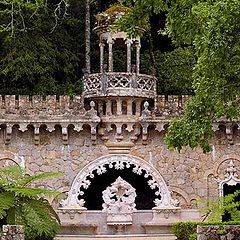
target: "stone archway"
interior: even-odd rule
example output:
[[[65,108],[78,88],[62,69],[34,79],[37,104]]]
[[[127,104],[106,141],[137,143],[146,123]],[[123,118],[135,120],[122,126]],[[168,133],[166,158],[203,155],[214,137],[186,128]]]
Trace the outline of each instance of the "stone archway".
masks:
[[[86,209],[84,206],[85,201],[84,198],[84,193],[86,189],[88,189],[91,183],[91,179],[93,179],[95,175],[99,175],[103,174],[108,170],[112,168],[122,170],[126,168],[132,168],[132,172],[139,175],[143,175],[147,182],[149,187],[155,191],[156,198],[154,201],[155,206],[154,209],[170,209],[177,208],[178,202],[177,200],[173,200],[166,184],[163,178],[157,170],[151,165],[147,162],[140,158],[134,156],[122,154],[118,154],[116,155],[110,155],[101,157],[93,161],[84,167],[78,174],[75,178],[72,185],[67,198],[68,199],[62,200],[60,204],[62,208],[67,209]]]

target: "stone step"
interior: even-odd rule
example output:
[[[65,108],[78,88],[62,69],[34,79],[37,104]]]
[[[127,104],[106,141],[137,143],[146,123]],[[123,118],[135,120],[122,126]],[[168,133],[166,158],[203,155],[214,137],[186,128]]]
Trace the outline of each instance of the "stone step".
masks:
[[[176,240],[176,238],[174,235],[170,234],[162,234],[160,235],[154,235],[156,236],[150,235],[104,235],[86,236],[88,235],[83,236],[67,235],[60,236],[55,237],[55,240],[112,240],[110,239],[117,240]]]

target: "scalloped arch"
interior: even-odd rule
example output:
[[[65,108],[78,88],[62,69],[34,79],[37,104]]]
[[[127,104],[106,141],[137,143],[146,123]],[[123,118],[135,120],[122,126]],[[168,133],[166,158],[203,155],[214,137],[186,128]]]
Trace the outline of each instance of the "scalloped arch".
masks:
[[[87,165],[78,173],[73,182],[67,198],[60,203],[63,208],[84,208],[84,190],[88,188],[91,184],[91,180],[95,174],[100,175],[104,173],[109,169],[114,168],[120,170],[127,168],[133,167],[132,171],[136,174],[142,175],[146,178],[150,178],[147,181],[150,188],[155,190],[156,198],[154,202],[157,208],[172,208],[176,207],[176,201],[172,199],[170,193],[166,184],[162,176],[154,167],[144,160],[138,157],[130,155],[121,154],[119,155],[109,155],[101,157],[91,162]],[[105,167],[108,166],[108,168]]]

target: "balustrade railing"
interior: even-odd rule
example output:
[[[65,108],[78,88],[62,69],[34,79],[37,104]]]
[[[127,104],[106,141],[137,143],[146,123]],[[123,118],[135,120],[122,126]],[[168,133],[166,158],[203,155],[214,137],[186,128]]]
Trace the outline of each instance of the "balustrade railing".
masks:
[[[83,81],[84,89],[83,93],[84,97],[92,97],[113,96],[125,96],[142,97],[153,98],[156,94],[156,78],[153,76],[143,74],[139,74],[119,72],[109,72],[107,73],[103,73],[89,74],[85,76]]]

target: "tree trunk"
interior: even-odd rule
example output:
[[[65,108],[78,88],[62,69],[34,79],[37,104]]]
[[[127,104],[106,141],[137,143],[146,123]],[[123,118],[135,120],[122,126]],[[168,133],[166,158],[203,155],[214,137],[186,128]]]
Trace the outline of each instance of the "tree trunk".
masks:
[[[86,73],[90,73],[91,69],[90,58],[90,36],[91,32],[90,25],[90,0],[86,0],[86,7],[85,24],[85,61]]]

